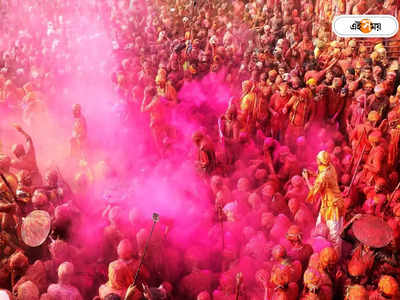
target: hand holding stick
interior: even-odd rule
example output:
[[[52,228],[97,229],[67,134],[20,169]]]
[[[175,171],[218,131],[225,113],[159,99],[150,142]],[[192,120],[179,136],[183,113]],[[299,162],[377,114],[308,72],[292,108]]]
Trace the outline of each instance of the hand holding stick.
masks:
[[[151,231],[145,246],[143,254],[140,260],[140,262],[137,270],[135,275],[133,283],[130,285],[128,289],[129,293],[127,292],[124,299],[127,300],[131,293],[130,291],[134,291],[134,287],[136,287],[137,278],[138,278],[140,270],[143,264],[144,260],[151,237],[153,233],[156,223],[160,222],[159,221],[159,214],[155,213],[153,213],[152,220],[153,218],[153,223]]]
[[[353,222],[361,218],[362,216],[362,214],[358,214],[354,216],[353,216],[351,220],[346,223],[343,227],[342,231],[340,232],[340,236],[342,235]]]

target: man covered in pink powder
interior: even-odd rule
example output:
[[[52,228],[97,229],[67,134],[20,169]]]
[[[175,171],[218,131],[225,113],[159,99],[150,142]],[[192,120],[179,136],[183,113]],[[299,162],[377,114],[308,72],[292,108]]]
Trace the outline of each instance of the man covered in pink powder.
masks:
[[[72,263],[68,262],[64,262],[59,266],[58,271],[58,284],[51,284],[48,288],[47,294],[51,300],[83,300],[81,295],[77,288],[71,285],[71,281],[74,275],[74,267]]]
[[[31,136],[26,133],[19,125],[15,125],[16,130],[23,135],[26,139],[26,143],[27,147],[26,152],[22,144],[13,145],[12,151],[16,158],[11,162],[11,167],[15,169],[21,169],[26,171],[31,175],[33,185],[41,185],[42,179],[37,165],[35,149]]]
[[[81,111],[81,104],[73,104],[72,110],[74,121],[74,126],[71,140],[70,141],[70,149],[71,156],[76,157],[82,157],[84,154],[87,138],[87,129],[86,120]]]

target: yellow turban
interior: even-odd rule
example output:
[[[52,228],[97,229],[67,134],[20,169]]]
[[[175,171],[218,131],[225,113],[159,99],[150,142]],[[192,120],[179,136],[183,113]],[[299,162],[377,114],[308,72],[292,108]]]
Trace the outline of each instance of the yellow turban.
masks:
[[[391,64],[388,69],[388,71],[395,71],[399,70],[399,62],[397,60],[393,60]]]
[[[322,164],[324,165],[328,165],[330,162],[330,156],[328,152],[324,151],[320,151],[317,156],[318,161]]]
[[[321,277],[320,273],[317,270],[310,268],[306,270],[304,274],[304,282],[306,286],[310,286],[319,287],[320,285]]]
[[[368,297],[368,293],[364,286],[360,285],[353,285],[349,287],[348,294],[349,300],[358,299],[367,299]]]
[[[368,116],[368,120],[372,122],[375,122],[379,120],[379,113],[376,111],[372,111],[370,112],[369,112]]]
[[[339,43],[336,41],[332,41],[330,44],[331,47],[335,48],[339,47]]]
[[[398,295],[399,291],[399,287],[398,283],[394,277],[387,275],[382,275],[380,279],[378,285],[379,290],[389,296],[394,296]]]
[[[375,45],[374,50],[377,51],[383,49],[385,49],[383,44],[381,43],[379,43]]]
[[[339,48],[335,48],[333,52],[333,55],[339,54],[340,53],[340,49]]]
[[[361,47],[360,45],[359,51],[360,53],[364,53],[367,52],[367,48],[366,47],[362,45]]]
[[[325,46],[325,42],[323,40],[319,39],[318,39],[316,43],[316,47],[319,48],[323,48]]]
[[[317,81],[316,83],[316,79],[312,78],[311,78],[305,83],[308,85],[316,85]]]

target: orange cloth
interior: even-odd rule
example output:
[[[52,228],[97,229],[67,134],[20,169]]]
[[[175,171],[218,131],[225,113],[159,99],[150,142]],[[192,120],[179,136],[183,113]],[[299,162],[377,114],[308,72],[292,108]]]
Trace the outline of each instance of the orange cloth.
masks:
[[[165,87],[163,88],[159,86],[157,88],[157,94],[162,97],[164,97],[168,100],[172,102],[176,102],[177,100],[177,93],[170,81],[168,81],[165,83]]]
[[[249,92],[241,99],[241,103],[240,107],[242,111],[247,111],[251,109],[254,104],[256,98],[256,94],[253,92]]]

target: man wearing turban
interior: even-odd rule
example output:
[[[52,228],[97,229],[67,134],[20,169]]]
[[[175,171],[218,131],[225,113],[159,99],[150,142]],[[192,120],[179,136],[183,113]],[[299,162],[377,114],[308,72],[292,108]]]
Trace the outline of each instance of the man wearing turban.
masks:
[[[308,195],[306,201],[310,203],[314,203],[320,195],[321,201],[321,205],[316,227],[321,223],[325,223],[329,230],[329,238],[339,255],[341,254],[341,249],[342,241],[340,235],[342,229],[345,212],[344,203],[338,184],[337,175],[335,168],[331,163],[329,153],[325,151],[321,151],[317,156],[318,172],[316,175],[316,179],[313,186],[310,184],[308,176],[309,172],[307,170],[303,171],[303,175],[310,190]]]
[[[312,97],[312,91],[308,88],[304,88],[300,90],[295,95],[291,97],[289,101],[285,106],[282,111],[284,114],[289,113],[289,122],[285,137],[285,141],[289,146],[294,148],[297,137],[304,135],[304,131],[305,127],[309,120],[310,116],[310,104]]]
[[[368,137],[368,140],[372,148],[371,149],[368,155],[367,161],[364,165],[363,174],[362,178],[365,183],[370,183],[375,182],[376,178],[384,176],[384,170],[385,164],[384,164],[387,151],[385,147],[381,144],[382,135],[381,131],[377,129],[371,132]]]

